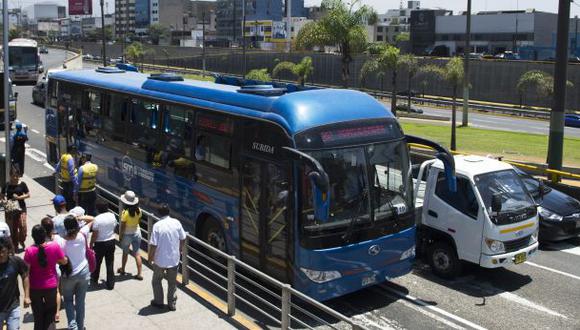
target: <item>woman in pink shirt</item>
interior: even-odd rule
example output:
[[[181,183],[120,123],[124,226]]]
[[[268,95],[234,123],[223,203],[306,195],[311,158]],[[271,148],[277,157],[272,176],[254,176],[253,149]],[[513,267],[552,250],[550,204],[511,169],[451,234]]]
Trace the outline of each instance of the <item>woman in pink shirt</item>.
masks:
[[[65,265],[68,261],[59,245],[55,242],[46,242],[47,234],[44,228],[40,225],[35,225],[32,229],[32,236],[35,244],[25,249],[24,261],[30,266],[29,276],[30,280],[30,294],[32,309],[34,317],[34,330],[44,330],[49,328],[54,321],[56,310],[56,299],[58,280],[56,269],[56,264]]]

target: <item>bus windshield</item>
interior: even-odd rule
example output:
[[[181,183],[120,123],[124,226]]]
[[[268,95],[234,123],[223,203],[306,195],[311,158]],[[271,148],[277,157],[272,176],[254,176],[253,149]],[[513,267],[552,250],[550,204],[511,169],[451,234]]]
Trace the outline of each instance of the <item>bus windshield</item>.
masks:
[[[310,231],[341,230],[346,230],[353,225],[353,220],[358,225],[393,219],[412,210],[412,188],[408,154],[404,140],[363,146],[331,149],[309,153],[320,162],[329,176],[330,183],[329,187],[330,208],[329,221],[322,223],[318,222],[314,217],[310,187],[309,183],[305,185],[303,204],[304,228]],[[304,175],[304,181],[309,180]]]
[[[10,66],[16,69],[37,69],[38,59],[37,48],[31,47],[24,47],[12,46],[9,48],[10,52],[10,56],[9,60],[10,62]]]

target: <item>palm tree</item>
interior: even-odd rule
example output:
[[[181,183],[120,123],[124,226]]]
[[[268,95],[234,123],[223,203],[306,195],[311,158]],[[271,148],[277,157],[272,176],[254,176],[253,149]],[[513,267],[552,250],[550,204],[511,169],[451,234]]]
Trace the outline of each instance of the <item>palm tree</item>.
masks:
[[[456,150],[456,108],[457,90],[462,83],[464,73],[463,60],[459,57],[454,57],[447,62],[447,63],[444,67],[433,65],[427,65],[421,68],[421,71],[431,74],[437,78],[444,80],[452,87],[452,114],[451,137],[450,149],[454,151]]]
[[[288,71],[292,73],[297,78],[297,82],[303,87],[307,79],[313,72],[314,68],[312,64],[312,57],[306,56],[297,64],[292,62],[286,61],[280,62],[273,68],[272,75],[273,77],[277,77],[281,71]]]
[[[523,99],[525,94],[529,88],[535,87],[538,96],[545,98],[551,98],[553,95],[553,76],[548,73],[544,71],[538,70],[531,70],[526,72],[521,75],[516,86],[520,97],[520,109],[523,105]],[[573,82],[567,81],[566,86],[570,88],[574,86]]]
[[[153,53],[153,49],[145,49],[142,43],[138,42],[132,42],[125,50],[126,58],[130,60],[134,65],[141,67],[141,71],[143,71],[144,61],[145,56],[149,55]]]
[[[367,42],[367,36],[364,24],[374,17],[374,10],[366,5],[360,6],[361,0],[352,0],[349,5],[341,0],[322,0],[321,7],[327,14],[319,20],[308,23],[300,30],[296,39],[296,45],[298,49],[309,49],[314,47],[337,46],[341,57],[343,86],[347,89],[350,75],[350,64],[353,60],[353,55],[361,52],[365,50]]]
[[[409,112],[411,108],[411,90],[413,78],[416,76],[419,71],[418,60],[414,55],[410,54],[405,54],[400,57],[399,63],[400,61],[401,66],[405,68],[407,72],[407,103]]]
[[[373,44],[368,48],[371,58],[365,62],[361,69],[360,78],[363,85],[367,76],[374,73],[377,77],[381,78],[389,72],[391,72],[392,81],[391,102],[391,110],[394,115],[396,115],[397,95],[397,76],[400,63],[400,50],[394,46],[387,44]]]

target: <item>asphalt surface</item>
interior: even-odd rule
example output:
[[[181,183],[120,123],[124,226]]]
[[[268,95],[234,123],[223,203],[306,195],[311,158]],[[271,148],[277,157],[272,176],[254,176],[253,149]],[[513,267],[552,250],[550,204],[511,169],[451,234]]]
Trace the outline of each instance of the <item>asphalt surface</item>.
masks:
[[[548,120],[520,118],[509,116],[501,116],[472,111],[469,114],[469,122],[472,127],[495,130],[498,130],[549,135],[549,122]],[[451,110],[447,109],[433,108],[421,105],[415,105],[419,108],[423,109],[425,114],[451,118]],[[568,137],[580,137],[580,128],[570,127],[565,127],[564,134]],[[457,109],[458,124],[461,122],[461,109]]]
[[[404,276],[328,302],[330,306],[357,320],[370,329],[431,329],[436,328],[469,329],[506,329],[510,328],[559,329],[580,329],[580,238],[544,246],[535,257],[524,264],[500,269],[489,270],[471,266],[466,267],[463,275],[452,281],[442,280],[432,275],[428,267],[419,261],[413,272]],[[48,182],[52,174],[45,160],[44,125],[44,109],[32,104],[31,95],[32,86],[16,86],[19,93],[18,108],[18,119],[29,126],[29,146],[27,150],[26,173],[39,182]],[[510,130],[542,133],[547,134],[547,123],[540,121],[472,114],[472,125],[487,128],[514,127]],[[42,57],[46,68],[59,66],[64,58],[64,52],[51,49],[48,55]],[[428,110],[429,113],[443,114],[447,110]],[[577,134],[577,130],[567,128],[566,135]]]

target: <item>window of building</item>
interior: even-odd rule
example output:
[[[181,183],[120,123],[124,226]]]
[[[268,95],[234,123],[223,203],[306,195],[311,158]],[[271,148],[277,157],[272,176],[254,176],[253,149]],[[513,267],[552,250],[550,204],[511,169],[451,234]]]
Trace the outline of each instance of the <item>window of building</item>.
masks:
[[[382,26],[378,26],[377,28],[377,32],[383,32],[383,27]]]
[[[379,41],[383,41],[383,36],[381,35],[377,35],[376,40]]]

